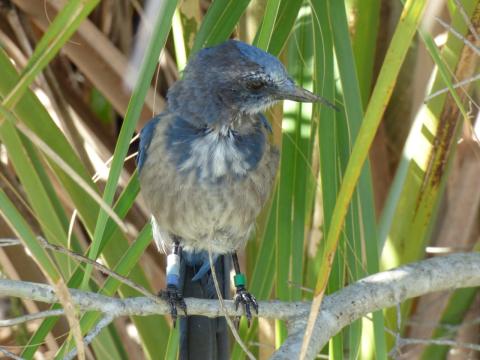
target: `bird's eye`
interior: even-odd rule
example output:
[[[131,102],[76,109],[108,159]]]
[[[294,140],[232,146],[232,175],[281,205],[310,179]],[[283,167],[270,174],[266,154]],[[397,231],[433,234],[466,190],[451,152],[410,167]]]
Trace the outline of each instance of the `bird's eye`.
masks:
[[[258,80],[252,80],[247,83],[247,88],[253,90],[259,90],[265,86],[265,84],[262,80]]]

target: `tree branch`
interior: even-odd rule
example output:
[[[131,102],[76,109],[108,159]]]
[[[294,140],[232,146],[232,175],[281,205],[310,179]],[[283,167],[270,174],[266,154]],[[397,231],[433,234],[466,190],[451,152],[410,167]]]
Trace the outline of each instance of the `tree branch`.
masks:
[[[325,298],[315,325],[312,340],[306,358],[313,358],[329,339],[343,328],[357,319],[377,310],[393,306],[411,298],[438,291],[469,287],[480,286],[480,253],[467,253],[465,254],[455,254],[426,260],[397,268],[393,270],[373,275],[359,281]],[[109,297],[94,293],[71,289],[72,302],[82,311],[98,311],[104,314],[111,314],[115,317],[136,315],[145,316],[156,314],[169,314],[170,309],[166,303],[153,301],[151,298],[141,297],[122,299]],[[310,303],[301,302],[261,301],[259,305],[259,317],[287,320],[289,336],[279,350],[273,355],[273,359],[293,359],[299,354],[310,308]],[[58,299],[53,288],[49,285],[0,279],[0,295],[19,297],[47,303],[57,303]],[[201,315],[211,317],[222,316],[223,313],[217,300],[206,300],[186,298],[189,315]],[[225,310],[229,316],[241,316],[241,308],[236,312],[232,301],[225,301]]]
[[[388,271],[372,275],[357,282],[325,298],[322,304],[314,329],[310,346],[306,358],[313,358],[328,341],[344,327],[356,320],[374,311],[394,306],[410,298],[416,297],[433,292],[468,287],[480,286],[480,253],[459,253],[430,259],[407,265]],[[300,351],[307,319],[301,317],[291,324],[288,337],[282,346],[271,359],[293,359]]]
[[[98,334],[113,321],[115,317],[115,313],[109,313],[104,316],[89,333],[85,336],[84,341],[84,345],[87,346],[91,343]],[[73,348],[64,358],[64,360],[73,360],[77,354],[77,348]]]

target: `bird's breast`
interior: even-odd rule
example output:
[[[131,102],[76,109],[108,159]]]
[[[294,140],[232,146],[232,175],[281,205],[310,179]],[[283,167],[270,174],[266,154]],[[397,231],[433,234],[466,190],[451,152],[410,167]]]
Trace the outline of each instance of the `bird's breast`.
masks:
[[[193,173],[199,182],[218,183],[231,179],[244,179],[248,173],[256,168],[265,151],[265,135],[261,128],[252,127],[250,132],[241,134],[227,127],[211,128],[197,128],[180,118],[176,118],[165,129],[165,139],[170,158],[176,167],[179,173],[188,176]]]

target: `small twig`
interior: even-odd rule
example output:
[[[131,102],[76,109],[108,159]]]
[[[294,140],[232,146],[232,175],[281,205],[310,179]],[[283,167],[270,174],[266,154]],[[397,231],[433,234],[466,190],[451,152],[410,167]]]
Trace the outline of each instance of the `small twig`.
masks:
[[[463,41],[466,46],[470,47],[473,51],[479,55],[480,55],[480,48],[474,44],[456,30],[449,24],[444,21],[440,18],[436,16],[436,20],[447,30],[460,40]]]
[[[292,281],[287,281],[287,284],[292,287],[294,287],[306,292],[310,293],[314,293],[314,290],[311,288],[305,287],[299,284]]]
[[[476,326],[480,324],[480,318],[476,318],[470,321],[465,321],[458,325],[447,324],[435,322],[428,322],[422,321],[408,320],[406,323],[411,326],[427,328],[433,328],[444,329],[449,332],[456,332],[461,329],[464,328],[472,326]]]
[[[480,55],[480,48],[470,41],[464,36],[457,31],[449,24],[444,21],[440,18],[436,16],[436,19],[440,24],[442,26],[460,40],[467,46],[473,50],[476,54]],[[470,30],[477,41],[480,40],[477,33],[475,32],[467,15],[458,0],[455,0],[457,6],[469,27]],[[461,81],[453,85],[454,89],[464,86],[470,83],[480,79],[480,74],[475,76]],[[449,88],[444,88],[430,95],[425,98],[424,102],[427,102],[440,95],[449,91]]]
[[[395,339],[395,343],[393,349],[390,351],[389,356],[393,358],[398,358],[401,354],[400,347],[401,349],[401,326],[402,320],[401,322],[402,317],[401,310],[401,304],[397,302],[396,307],[396,326]]]
[[[383,328],[385,332],[389,334],[393,337],[395,337],[397,332],[389,328],[388,326],[384,325]],[[373,317],[369,315],[366,315],[362,317],[367,320],[369,320],[373,325]]]
[[[4,247],[13,246],[22,245],[21,241],[18,239],[17,239],[4,238],[0,239],[0,247]]]
[[[100,170],[92,176],[92,180],[95,184],[96,183],[101,179],[101,175],[103,171],[104,170]],[[129,155],[124,159],[124,163],[125,163],[131,159],[136,157],[138,155],[138,151]],[[103,164],[104,167],[107,168],[110,166],[113,160],[113,156],[112,156],[106,160]],[[140,133],[138,133],[130,140],[129,145],[130,145],[136,140],[140,137]]]
[[[402,333],[401,332],[402,324],[401,304],[399,303],[397,303],[396,308],[396,318],[397,316],[396,323],[397,329],[396,329],[398,334]]]
[[[124,284],[129,286],[145,296],[155,301],[162,301],[161,299],[153,294],[142,286],[137,284],[131,280],[119,274],[99,263],[95,261],[84,256],[67,249],[60,246],[54,245],[50,243],[41,237],[38,237],[44,248],[58,252],[64,254],[77,260],[81,262],[86,263],[91,265],[99,271],[123,283]]]
[[[472,77],[461,81],[452,85],[453,88],[456,89],[475,81],[480,80],[480,74],[479,74]],[[425,103],[440,95],[449,91],[448,87],[443,89],[439,90],[427,96],[424,100]]]
[[[400,346],[421,344],[422,345],[434,345],[454,347],[459,348],[463,348],[480,352],[480,345],[476,344],[458,342],[453,340],[443,339],[423,339],[405,338],[401,338],[399,344]]]
[[[28,314],[10,319],[0,319],[0,327],[7,327],[22,324],[26,322],[33,321],[33,320],[42,319],[53,316],[57,316],[64,315],[64,309],[57,309],[53,310],[49,310],[36,313],[32,314]]]
[[[111,313],[107,313],[97,324],[84,338],[83,342],[85,346],[85,347],[89,345],[99,333],[113,321],[115,317],[115,313],[113,312]],[[73,348],[64,358],[64,360],[73,360],[77,353],[77,348]]]
[[[460,12],[471,33],[474,37],[476,41],[480,41],[480,38],[473,25],[463,6],[459,0],[454,0],[455,4],[456,4],[457,8]]]
[[[0,347],[0,353],[2,353],[12,359],[17,360],[25,360],[24,358],[20,357],[13,353],[7,350],[2,347]]]

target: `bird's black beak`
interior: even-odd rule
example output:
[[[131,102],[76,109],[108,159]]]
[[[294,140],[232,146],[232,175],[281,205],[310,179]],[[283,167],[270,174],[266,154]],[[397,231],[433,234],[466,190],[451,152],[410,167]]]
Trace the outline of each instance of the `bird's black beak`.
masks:
[[[279,100],[290,100],[300,102],[308,102],[310,103],[319,102],[325,105],[338,111],[339,109],[333,104],[324,98],[317,95],[303,88],[296,86],[293,83],[292,86],[286,89],[282,89],[278,91],[276,95]]]

